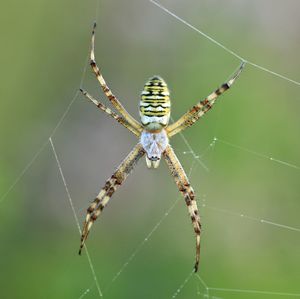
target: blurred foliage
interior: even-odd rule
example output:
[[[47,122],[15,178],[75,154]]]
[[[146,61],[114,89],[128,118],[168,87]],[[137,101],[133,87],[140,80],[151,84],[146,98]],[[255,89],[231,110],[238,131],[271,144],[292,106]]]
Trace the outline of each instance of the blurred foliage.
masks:
[[[96,57],[111,87],[131,113],[137,117],[139,94],[146,78],[158,73],[168,82],[172,92],[173,118],[177,117],[227,79],[239,64],[235,58],[163,12],[148,1],[100,1],[96,17],[97,1],[29,1],[1,3],[1,107],[0,111],[1,157],[0,191],[4,194],[50,134],[80,86],[81,76],[84,88],[107,104],[87,64],[92,21],[97,20]],[[211,171],[207,172],[196,163],[190,176],[191,181],[198,196],[203,226],[202,250],[200,276],[211,287],[268,290],[278,292],[300,293],[299,233],[239,217],[239,213],[299,228],[299,170],[261,158],[245,151],[217,142],[213,150],[207,152],[202,159]],[[194,233],[183,200],[177,204],[114,283],[112,279],[173,203],[180,196],[164,164],[156,171],[147,171],[143,160],[123,187],[119,190],[90,234],[88,245],[96,273],[105,298],[170,298],[192,269],[194,258]],[[0,262],[1,298],[97,298],[97,290],[85,255],[78,257],[79,234],[51,149],[47,146],[20,180],[0,204],[1,232]],[[194,151],[200,154],[216,137],[299,166],[300,141],[297,137],[300,128],[298,86],[248,66],[232,90],[222,97],[213,110],[184,134]],[[290,0],[282,2],[264,1],[176,1],[164,0],[163,4],[191,23],[249,60],[299,80],[299,2]],[[80,222],[90,201],[136,141],[127,131],[98,111],[79,95],[53,138]],[[199,298],[204,291],[197,277],[191,277],[177,298]],[[193,163],[193,157],[182,153],[188,150],[179,135],[171,142],[188,173]],[[266,295],[214,292],[215,298],[273,298]]]

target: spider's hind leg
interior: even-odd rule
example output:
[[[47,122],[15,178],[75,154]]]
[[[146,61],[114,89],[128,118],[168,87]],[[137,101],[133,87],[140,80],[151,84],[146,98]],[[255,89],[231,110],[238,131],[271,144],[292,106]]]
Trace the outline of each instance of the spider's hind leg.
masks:
[[[106,183],[104,187],[101,190],[96,198],[91,204],[87,210],[87,213],[85,221],[83,227],[82,232],[80,249],[79,250],[79,254],[81,254],[82,249],[87,238],[92,225],[96,220],[102,211],[116,189],[118,185],[122,184],[116,180],[113,175]]]
[[[197,273],[199,264],[200,256],[200,241],[201,227],[200,218],[198,210],[194,192],[188,180],[187,176],[178,159],[176,155],[169,144],[164,153],[164,157],[174,179],[177,185],[179,190],[182,194],[185,200],[192,223],[196,237],[196,256],[194,269]]]
[[[78,253],[80,254],[87,238],[90,230],[93,224],[108,203],[113,194],[119,186],[123,183],[138,161],[144,154],[145,152],[141,144],[139,142],[123,161],[111,177],[105,184],[105,185],[101,190],[96,198],[91,204],[87,210],[87,215],[83,225],[80,248]]]

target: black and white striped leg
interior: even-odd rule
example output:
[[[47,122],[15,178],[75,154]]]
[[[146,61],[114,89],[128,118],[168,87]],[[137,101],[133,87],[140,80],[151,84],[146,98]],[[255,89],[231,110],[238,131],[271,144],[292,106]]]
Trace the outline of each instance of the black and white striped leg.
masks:
[[[194,269],[197,273],[199,264],[200,256],[200,241],[201,227],[200,218],[194,193],[193,189],[190,184],[186,174],[179,161],[175,153],[169,144],[163,155],[174,179],[177,185],[179,190],[183,196],[185,200],[192,223],[196,237],[196,255]]]
[[[167,129],[168,136],[171,137],[185,129],[191,126],[198,120],[207,112],[211,109],[215,102],[217,98],[230,88],[231,86],[240,75],[245,65],[243,61],[238,70],[232,77],[230,80],[222,85],[203,100],[202,100],[195,105],[179,119],[174,123],[170,125]]]
[[[118,99],[112,92],[106,83],[101,73],[99,68],[96,63],[95,57],[95,53],[94,49],[95,45],[95,32],[96,24],[95,22],[93,28],[92,32],[91,47],[90,60],[90,64],[94,73],[95,73],[96,77],[99,82],[102,89],[108,99],[116,109],[126,120],[130,125],[138,131],[142,132],[142,127],[140,123],[133,118],[126,110]]]
[[[135,135],[138,137],[140,136],[140,132],[134,128],[122,117],[118,115],[109,108],[100,102],[98,101],[86,91],[82,89],[80,89],[80,90],[85,97],[97,106],[100,110],[104,112],[116,120],[121,124]]]
[[[83,226],[79,254],[81,254],[82,249],[87,238],[90,230],[93,224],[108,203],[113,194],[119,186],[123,183],[138,161],[145,153],[142,146],[139,142],[129,154],[123,161],[114,173],[107,181],[104,186],[101,190],[96,198],[91,204],[87,210],[87,214]]]

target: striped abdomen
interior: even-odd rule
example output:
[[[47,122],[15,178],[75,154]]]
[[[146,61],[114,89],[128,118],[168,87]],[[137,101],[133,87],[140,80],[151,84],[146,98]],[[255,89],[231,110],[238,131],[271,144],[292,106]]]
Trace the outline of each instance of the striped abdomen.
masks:
[[[162,129],[167,126],[169,121],[170,115],[170,95],[169,90],[166,83],[162,78],[158,76],[154,76],[147,81],[145,85],[141,95],[140,106],[140,113],[141,121],[143,125],[147,130],[152,131],[158,131]]]

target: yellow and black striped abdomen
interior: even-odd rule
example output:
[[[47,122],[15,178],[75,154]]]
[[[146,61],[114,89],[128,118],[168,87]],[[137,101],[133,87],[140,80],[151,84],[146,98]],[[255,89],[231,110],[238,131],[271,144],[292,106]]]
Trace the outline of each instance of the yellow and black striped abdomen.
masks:
[[[154,76],[147,81],[145,85],[141,95],[140,106],[140,113],[141,121],[143,125],[147,130],[151,131],[155,131],[160,130],[167,126],[169,121],[170,115],[170,93],[166,83],[162,78],[158,76]]]

